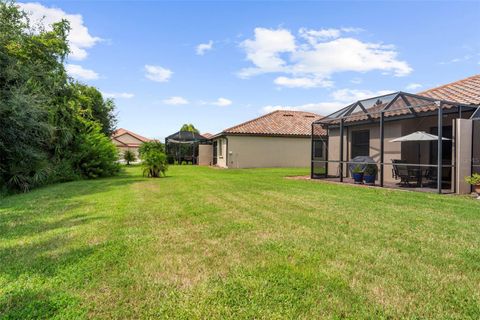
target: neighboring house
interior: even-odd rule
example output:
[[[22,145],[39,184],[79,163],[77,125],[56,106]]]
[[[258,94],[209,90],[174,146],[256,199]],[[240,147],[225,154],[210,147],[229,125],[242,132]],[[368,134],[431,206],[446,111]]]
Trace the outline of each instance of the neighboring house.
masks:
[[[247,168],[270,167],[308,167],[310,163],[310,151],[312,147],[311,135],[312,123],[322,117],[320,115],[308,112],[292,111],[275,111],[262,116],[227,129],[213,137],[213,164],[225,168]]]
[[[377,163],[379,170],[376,181],[380,185],[395,185],[401,181],[406,185],[415,184],[419,187],[429,187],[440,192],[469,193],[471,188],[464,181],[464,177],[476,171],[480,171],[480,120],[480,79],[480,74],[416,94],[400,92],[358,101],[316,122],[313,127],[313,139],[324,142],[327,152],[320,157],[312,156],[312,178],[337,178],[341,181],[351,176],[351,160],[358,156],[369,156]],[[422,131],[431,134],[437,140],[427,141],[391,142],[394,139]],[[326,131],[326,138],[318,135],[325,135],[322,129]],[[438,139],[439,135],[446,140]]]
[[[207,139],[211,139],[214,135],[210,133],[206,132],[208,133],[202,133],[201,135]]]
[[[113,132],[111,137],[112,141],[117,147],[122,155],[127,149],[133,151],[138,158],[138,150],[141,145],[145,142],[151,141],[151,139],[147,138],[135,133],[125,129],[119,128]]]

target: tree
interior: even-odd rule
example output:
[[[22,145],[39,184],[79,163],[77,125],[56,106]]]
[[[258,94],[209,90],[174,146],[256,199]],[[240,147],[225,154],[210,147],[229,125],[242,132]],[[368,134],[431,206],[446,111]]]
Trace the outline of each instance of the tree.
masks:
[[[104,100],[97,89],[75,82],[67,76],[64,66],[64,62],[69,50],[67,38],[70,28],[67,20],[53,24],[50,31],[30,25],[26,14],[11,1],[0,1],[0,189],[27,191],[33,187],[46,183],[89,177],[103,176],[117,173],[116,166],[117,154],[108,136],[115,126],[114,103],[110,100]]]
[[[142,161],[143,171],[143,175],[152,178],[157,178],[165,175],[168,168],[167,158],[165,154],[156,150],[152,150],[143,155]]]
[[[139,149],[139,157],[142,158],[147,153],[153,150],[155,150],[162,153],[165,153],[165,145],[159,141],[157,140],[151,140],[153,141],[149,141],[142,144]]]
[[[125,160],[126,164],[126,165],[130,165],[130,162],[132,162],[136,161],[136,157],[134,152],[130,150],[126,150],[123,155],[123,159]]]
[[[73,165],[82,177],[90,179],[95,178],[111,176],[119,172],[118,155],[118,151],[109,138],[102,133],[99,125],[95,123],[87,131],[80,134],[79,138],[81,142],[79,145],[79,150],[75,154]]]
[[[180,131],[186,131],[190,132],[199,133],[199,130],[195,128],[196,127],[192,124],[185,124],[181,127]]]
[[[88,119],[99,123],[101,127],[101,131],[107,136],[111,136],[115,128],[116,123],[116,119],[114,111],[115,107],[113,100],[109,99],[103,99],[102,94],[96,88],[82,84],[74,81],[71,85],[72,93],[78,102],[85,117]]]

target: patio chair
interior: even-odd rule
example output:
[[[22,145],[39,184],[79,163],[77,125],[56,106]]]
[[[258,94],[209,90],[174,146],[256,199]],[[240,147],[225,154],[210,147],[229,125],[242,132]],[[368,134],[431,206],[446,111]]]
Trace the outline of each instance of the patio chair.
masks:
[[[409,169],[407,165],[403,165],[402,163],[406,163],[405,161],[399,160],[392,160],[393,166],[393,175],[395,179],[400,179],[400,183],[409,186],[411,186],[411,182],[414,182],[418,184],[419,179],[418,174],[418,172]]]
[[[425,177],[430,185],[436,185],[437,181],[437,168],[435,167],[430,167],[427,171],[425,175]],[[445,167],[443,168],[442,169],[442,185],[445,184],[449,184],[451,181],[452,168]]]
[[[392,162],[394,165],[392,167],[392,177],[395,179],[399,179],[398,167],[394,164],[398,164],[405,163],[407,162],[403,160],[393,159]]]

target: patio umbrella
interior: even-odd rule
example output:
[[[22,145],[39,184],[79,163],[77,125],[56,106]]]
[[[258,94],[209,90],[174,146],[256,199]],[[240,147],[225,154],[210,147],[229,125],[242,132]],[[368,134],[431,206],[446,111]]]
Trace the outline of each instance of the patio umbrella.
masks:
[[[394,139],[389,141],[392,142],[399,142],[418,141],[434,141],[438,140],[438,136],[424,132],[425,131],[418,131],[411,134]],[[447,138],[446,138],[442,137],[442,140],[452,140]]]
[[[438,141],[439,136],[431,134],[430,134],[423,131],[419,131],[412,133],[389,141],[392,142],[413,142],[432,141]],[[420,163],[420,144],[418,144],[418,163]],[[452,140],[450,139],[446,138],[442,137],[442,140]]]

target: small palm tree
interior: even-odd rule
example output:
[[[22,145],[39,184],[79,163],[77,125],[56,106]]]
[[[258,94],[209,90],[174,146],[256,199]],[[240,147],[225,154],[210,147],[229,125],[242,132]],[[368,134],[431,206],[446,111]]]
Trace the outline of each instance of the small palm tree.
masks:
[[[143,172],[144,176],[153,178],[157,178],[161,176],[165,176],[166,172],[168,168],[167,158],[165,154],[156,150],[152,150],[144,155],[142,160]]]
[[[126,150],[123,155],[123,159],[125,160],[126,164],[126,165],[130,165],[130,163],[136,161],[136,156],[134,152],[130,150]]]

